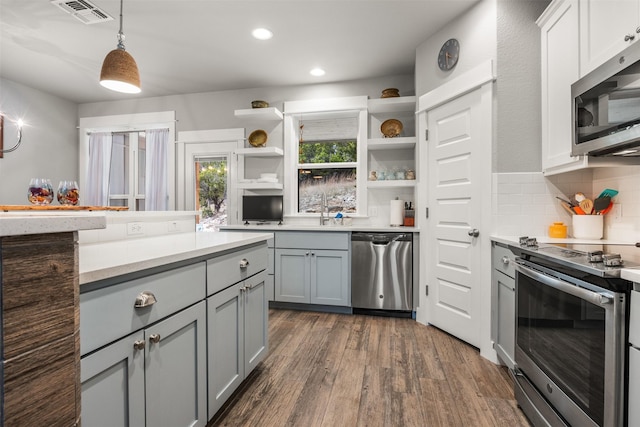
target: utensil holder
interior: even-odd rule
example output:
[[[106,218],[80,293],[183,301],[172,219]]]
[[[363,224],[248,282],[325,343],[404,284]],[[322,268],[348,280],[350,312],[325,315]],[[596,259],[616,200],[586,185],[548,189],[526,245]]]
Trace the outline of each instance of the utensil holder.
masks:
[[[603,215],[572,215],[573,236],[574,238],[593,239],[601,239],[603,236]]]

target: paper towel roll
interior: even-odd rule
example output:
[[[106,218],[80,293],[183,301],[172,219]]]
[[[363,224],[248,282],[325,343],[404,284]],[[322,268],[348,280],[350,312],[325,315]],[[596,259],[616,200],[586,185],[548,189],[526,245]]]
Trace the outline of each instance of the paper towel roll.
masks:
[[[404,200],[390,200],[390,226],[399,226],[403,225],[404,215]]]

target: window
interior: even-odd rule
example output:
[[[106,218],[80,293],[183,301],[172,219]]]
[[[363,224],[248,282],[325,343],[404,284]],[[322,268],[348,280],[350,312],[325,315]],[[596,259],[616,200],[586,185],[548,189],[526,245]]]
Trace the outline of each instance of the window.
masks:
[[[328,100],[291,102],[285,103],[285,145],[288,155],[285,171],[285,182],[297,182],[298,186],[285,186],[285,215],[304,216],[316,215],[322,211],[334,214],[339,212],[356,216],[363,211],[366,204],[366,185],[357,185],[366,181],[366,169],[361,162],[366,161],[363,144],[366,127],[366,96]],[[327,105],[330,111],[322,111]],[[334,108],[339,105],[347,108]],[[297,112],[298,107],[304,111]],[[306,112],[318,108],[316,111]]]
[[[175,113],[171,111],[163,112],[110,116],[80,118],[80,169],[79,173],[80,203],[90,205],[126,206],[131,210],[175,210],[175,157]]]
[[[330,213],[357,213],[357,194],[356,190],[358,157],[357,131],[358,127],[357,116],[344,118],[340,117],[306,120],[302,119],[298,121],[299,134],[298,143],[298,213],[319,213],[324,209]],[[326,206],[323,206],[323,200],[326,200]]]
[[[132,132],[128,133],[113,133],[112,138],[111,157],[109,174],[108,201],[108,206],[128,206],[130,210],[145,210],[145,147],[145,132]]]

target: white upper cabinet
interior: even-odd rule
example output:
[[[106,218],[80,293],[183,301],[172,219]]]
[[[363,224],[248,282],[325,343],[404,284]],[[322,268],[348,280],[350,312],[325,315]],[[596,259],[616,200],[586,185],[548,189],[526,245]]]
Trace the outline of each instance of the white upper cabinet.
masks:
[[[573,100],[571,94],[571,85],[580,78],[612,57],[640,37],[635,28],[640,25],[640,0],[553,0],[537,21],[541,31],[541,115],[542,171],[546,176],[585,168],[634,164],[633,160],[571,155],[573,126],[572,119]]]
[[[640,0],[580,0],[580,75],[584,76],[640,38]]]
[[[553,1],[537,22],[541,29],[541,95],[542,115],[541,119],[542,131],[542,170],[547,174],[582,168],[586,161],[584,156],[571,157],[572,131],[572,107],[571,86],[579,77],[579,7],[578,0]]]

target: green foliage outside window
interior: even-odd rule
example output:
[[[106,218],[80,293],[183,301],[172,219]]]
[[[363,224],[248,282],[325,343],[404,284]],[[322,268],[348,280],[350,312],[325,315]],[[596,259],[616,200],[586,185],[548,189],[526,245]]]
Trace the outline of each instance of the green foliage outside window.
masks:
[[[213,216],[220,211],[221,207],[227,196],[226,176],[227,164],[226,160],[219,161],[202,162],[199,174],[199,203],[202,209],[203,218]]]
[[[322,163],[332,163],[353,162],[357,162],[357,144],[355,140],[348,140],[344,141],[317,141],[301,142],[299,145],[299,163],[303,164]]]

